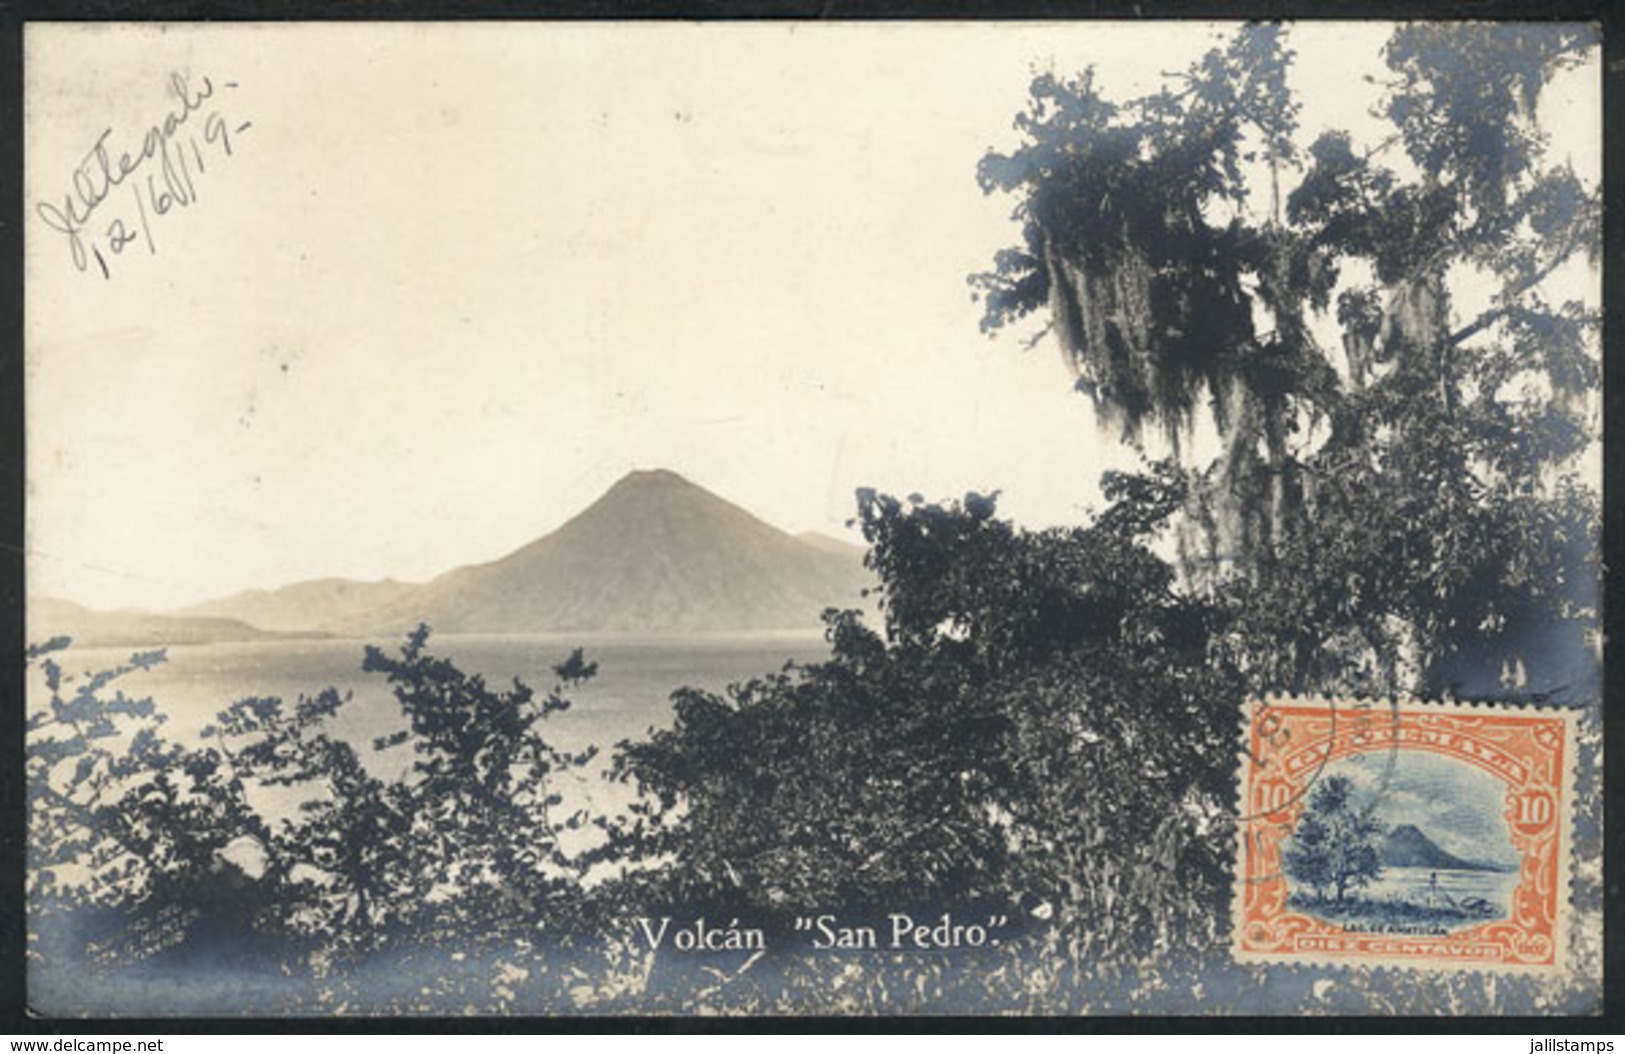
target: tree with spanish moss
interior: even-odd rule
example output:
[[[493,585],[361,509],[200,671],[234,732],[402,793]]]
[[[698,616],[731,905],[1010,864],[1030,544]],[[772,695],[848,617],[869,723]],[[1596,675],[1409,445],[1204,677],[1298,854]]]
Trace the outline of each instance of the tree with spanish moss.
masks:
[[[989,333],[1033,314],[1044,319],[1100,415],[1137,446],[1155,429],[1182,460],[1193,482],[1180,553],[1186,581],[1233,600],[1242,617],[1232,642],[1261,689],[1332,687],[1492,694],[1535,689],[1583,698],[1596,612],[1598,500],[1579,463],[1595,442],[1598,308],[1572,289],[1572,272],[1599,254],[1599,190],[1558,155],[1540,124],[1542,91],[1554,76],[1595,54],[1595,33],[1585,26],[1418,24],[1397,28],[1384,49],[1383,140],[1366,144],[1335,128],[1300,146],[1289,32],[1276,25],[1247,26],[1151,96],[1113,102],[1087,71],[1076,78],[1037,77],[1015,150],[989,153],[978,171],[984,191],[1012,193],[1023,238],[974,279]],[[1181,447],[1208,416],[1224,442],[1206,462]]]

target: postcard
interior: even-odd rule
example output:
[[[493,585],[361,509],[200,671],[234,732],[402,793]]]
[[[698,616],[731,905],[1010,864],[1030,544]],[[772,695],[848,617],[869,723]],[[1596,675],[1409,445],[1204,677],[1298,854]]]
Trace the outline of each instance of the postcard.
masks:
[[[1600,30],[1562,22],[528,22],[31,23],[25,27],[28,1006],[42,1016],[1598,1014],[1602,1003]]]

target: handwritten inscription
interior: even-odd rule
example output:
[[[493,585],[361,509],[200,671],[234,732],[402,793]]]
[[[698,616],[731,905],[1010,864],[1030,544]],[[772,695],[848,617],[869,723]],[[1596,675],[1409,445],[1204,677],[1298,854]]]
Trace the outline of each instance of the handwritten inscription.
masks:
[[[67,190],[57,199],[36,203],[36,213],[45,224],[64,237],[73,267],[84,273],[94,264],[104,280],[113,278],[113,261],[133,246],[144,246],[150,255],[157,252],[156,222],[178,209],[189,209],[199,201],[198,180],[209,167],[233,156],[238,138],[252,126],[231,116],[220,89],[235,89],[234,81],[217,86],[207,75],[194,80],[183,73],[171,73],[166,85],[170,111],[140,134],[138,145],[115,137],[115,129],[105,128],[69,176]]]

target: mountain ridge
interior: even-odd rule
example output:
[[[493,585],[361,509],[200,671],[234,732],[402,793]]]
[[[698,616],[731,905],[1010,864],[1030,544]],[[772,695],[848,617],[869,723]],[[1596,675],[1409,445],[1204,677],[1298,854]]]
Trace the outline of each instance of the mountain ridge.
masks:
[[[371,581],[326,577],[298,582],[272,589],[249,589],[167,612],[168,616],[229,618],[239,620],[266,631],[296,632],[308,626],[311,610],[339,611],[360,614],[391,602],[407,594],[420,585],[389,578]]]
[[[155,613],[141,610],[96,611],[70,601],[48,597],[30,597],[27,606],[27,633],[31,641],[40,642],[56,637],[69,637],[78,647],[149,647],[322,638],[329,634],[314,630],[292,632],[269,630],[229,617]]]
[[[422,583],[326,578],[296,582],[273,590],[247,590],[179,609],[164,616],[231,618],[261,629],[283,632],[312,629],[350,636],[400,633],[423,621],[443,633],[522,632],[670,633],[810,630],[820,627],[824,607],[864,607],[862,592],[873,580],[862,566],[863,548],[824,535],[794,536],[666,468],[629,472],[585,508],[553,530],[493,560],[456,566]]]
[[[1442,870],[1501,871],[1506,869],[1499,865],[1463,859],[1454,855],[1436,844],[1414,824],[1399,824],[1392,829],[1384,837],[1378,851],[1379,861],[1386,867],[1424,867]]]

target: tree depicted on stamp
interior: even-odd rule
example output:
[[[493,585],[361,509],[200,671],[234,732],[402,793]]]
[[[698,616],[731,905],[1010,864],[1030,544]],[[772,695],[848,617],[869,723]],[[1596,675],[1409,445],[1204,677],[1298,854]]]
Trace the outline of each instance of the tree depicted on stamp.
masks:
[[[1244,729],[1233,952],[1242,961],[1400,965],[1424,969],[1556,971],[1562,968],[1568,896],[1575,731],[1572,712],[1511,706],[1273,698],[1250,702]]]

